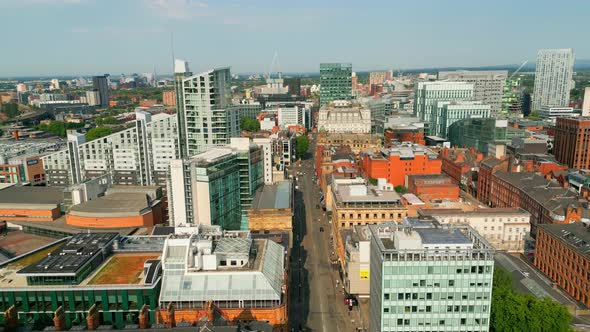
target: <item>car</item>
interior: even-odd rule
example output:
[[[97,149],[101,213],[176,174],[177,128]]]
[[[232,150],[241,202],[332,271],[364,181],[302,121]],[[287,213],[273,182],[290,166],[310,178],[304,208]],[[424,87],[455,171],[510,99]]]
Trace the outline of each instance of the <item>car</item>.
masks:
[[[529,272],[525,271],[521,271],[522,275],[526,278],[528,278],[530,276]]]
[[[320,232],[324,232],[324,228],[322,227],[319,228]]]

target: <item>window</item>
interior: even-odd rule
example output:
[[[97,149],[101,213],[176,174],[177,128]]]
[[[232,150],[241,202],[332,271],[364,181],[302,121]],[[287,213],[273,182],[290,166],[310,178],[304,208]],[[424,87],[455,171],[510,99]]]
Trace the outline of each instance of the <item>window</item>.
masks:
[[[384,298],[385,300],[389,300],[390,296],[389,292],[388,294],[387,292],[385,295],[384,293]]]

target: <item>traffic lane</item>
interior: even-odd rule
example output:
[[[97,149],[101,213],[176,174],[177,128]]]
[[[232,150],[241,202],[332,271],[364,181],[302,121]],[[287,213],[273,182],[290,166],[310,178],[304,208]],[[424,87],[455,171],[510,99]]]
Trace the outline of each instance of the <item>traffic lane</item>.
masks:
[[[329,253],[334,251],[332,245],[329,241],[331,232],[327,222],[325,218],[319,219],[324,215],[323,211],[314,206],[310,208],[313,217],[308,221],[316,227],[310,228],[313,233],[315,244],[323,251],[319,253],[320,263],[320,274],[322,278],[321,282],[323,286],[322,290],[328,290],[326,299],[330,305],[329,317],[336,322],[336,330],[342,330],[347,331],[354,327],[349,322],[349,314],[346,306],[343,305],[344,301],[344,294],[337,281],[339,279],[337,271],[332,264]],[[316,196],[319,190],[310,177],[305,177],[305,186],[308,190],[310,197]],[[324,227],[324,232],[320,231],[320,227]]]
[[[518,257],[503,253],[497,253],[496,262],[500,264],[503,268],[511,273],[513,278],[513,288],[523,293],[530,293],[535,296],[542,297],[546,294],[561,304],[570,305],[577,305],[577,303],[564,294],[558,289],[552,287],[553,283],[539,271],[534,268]],[[543,292],[535,292],[525,285],[523,281],[531,286],[530,282],[527,279],[534,281],[540,288],[541,286]]]

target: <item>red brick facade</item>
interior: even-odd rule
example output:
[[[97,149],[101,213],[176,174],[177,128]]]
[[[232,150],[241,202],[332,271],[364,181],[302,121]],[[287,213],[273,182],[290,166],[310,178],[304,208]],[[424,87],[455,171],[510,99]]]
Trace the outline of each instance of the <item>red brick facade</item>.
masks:
[[[572,168],[583,169],[590,169],[590,118],[557,118],[553,152],[557,161],[567,165]]]
[[[567,236],[576,236],[571,230],[578,229],[582,232],[588,231],[583,225],[568,225],[562,229],[570,234],[561,233],[559,237],[555,232],[544,226],[538,228],[536,241],[535,266],[556,283],[561,288],[571,296],[585,305],[590,307],[590,259],[580,251],[573,248],[572,245],[567,243]]]

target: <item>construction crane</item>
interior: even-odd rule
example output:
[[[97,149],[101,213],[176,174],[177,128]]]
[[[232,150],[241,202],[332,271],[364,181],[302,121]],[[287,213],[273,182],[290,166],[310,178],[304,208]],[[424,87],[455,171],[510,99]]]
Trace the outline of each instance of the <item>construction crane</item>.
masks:
[[[512,74],[507,80],[508,81],[510,81],[528,62],[528,60],[525,60]]]
[[[274,69],[276,70],[279,79],[282,78],[282,74],[280,68],[280,66],[278,58],[278,53],[279,52],[275,51],[273,58],[270,65],[269,71],[266,76],[267,79],[270,79]]]

